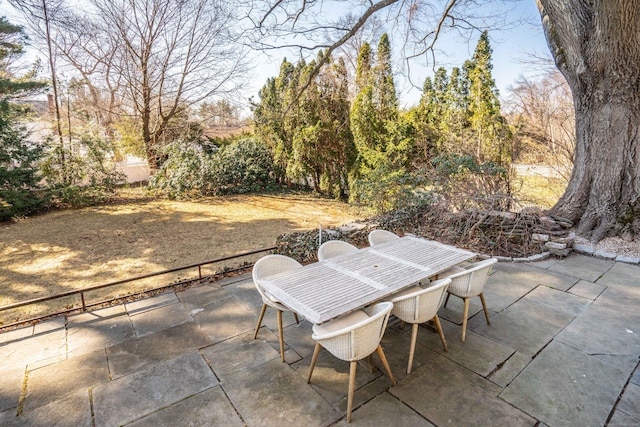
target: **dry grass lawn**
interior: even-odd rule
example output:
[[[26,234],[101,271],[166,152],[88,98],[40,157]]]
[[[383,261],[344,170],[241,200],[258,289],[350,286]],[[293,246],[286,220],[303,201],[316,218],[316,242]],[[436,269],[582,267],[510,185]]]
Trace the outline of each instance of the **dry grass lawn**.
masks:
[[[12,303],[92,286],[262,248],[273,246],[278,235],[289,232],[316,228],[321,224],[326,227],[346,224],[358,218],[361,214],[349,205],[331,200],[314,198],[307,195],[252,195],[202,199],[198,201],[141,200],[136,194],[128,194],[129,199],[116,204],[53,212],[4,225],[0,234],[0,306]],[[159,286],[167,282],[168,277],[148,279],[145,286]],[[8,320],[0,311],[0,325]]]

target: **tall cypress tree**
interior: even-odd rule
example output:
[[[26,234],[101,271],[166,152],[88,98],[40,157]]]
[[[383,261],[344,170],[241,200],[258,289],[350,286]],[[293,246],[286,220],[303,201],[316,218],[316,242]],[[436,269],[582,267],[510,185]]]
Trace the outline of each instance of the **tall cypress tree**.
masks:
[[[393,75],[391,59],[391,50],[388,36],[386,33],[382,35],[378,45],[376,60],[376,64],[374,70],[374,86],[375,100],[378,116],[381,123],[397,120],[398,114],[398,102]]]
[[[502,165],[510,163],[510,133],[504,119],[500,113],[500,103],[498,98],[499,94],[492,75],[492,50],[489,43],[488,32],[484,31],[480,37],[471,62],[468,66],[469,90],[469,120],[474,136],[476,148],[475,155],[479,161],[490,161]]]

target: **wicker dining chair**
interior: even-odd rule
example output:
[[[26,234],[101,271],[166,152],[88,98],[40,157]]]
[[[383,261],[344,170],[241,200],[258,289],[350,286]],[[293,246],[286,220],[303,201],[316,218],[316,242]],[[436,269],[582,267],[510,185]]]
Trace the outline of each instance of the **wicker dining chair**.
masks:
[[[412,324],[412,332],[407,370],[407,374],[411,373],[419,324],[421,324],[433,319],[443,345],[445,352],[448,350],[444,334],[437,313],[443,302],[444,296],[451,279],[447,278],[432,282],[428,288],[424,288],[417,286],[412,287],[393,295],[391,301],[394,305],[391,313],[404,322]]]
[[[323,347],[339,359],[350,362],[350,370],[348,392],[347,422],[351,421],[357,361],[365,358],[376,351],[392,383],[396,384],[380,343],[384,333],[393,304],[387,301],[378,303],[340,318],[321,324],[314,325],[312,337],[316,342],[307,381],[309,384],[318,356],[320,347]]]
[[[379,229],[377,230],[373,230],[368,234],[368,239],[370,246],[373,246],[388,242],[400,238],[396,234],[386,230]]]
[[[256,339],[258,332],[263,320],[267,307],[271,307],[276,310],[281,360],[285,362],[283,333],[282,314],[285,311],[292,311],[274,298],[266,293],[259,283],[264,278],[279,273],[302,267],[300,263],[292,258],[282,255],[273,254],[264,256],[255,263],[252,271],[252,275],[255,286],[262,298],[263,304],[255,330],[253,339]],[[293,312],[296,322],[299,323],[297,313]]]
[[[497,258],[490,258],[485,260],[475,263],[465,269],[446,276],[451,282],[447,290],[447,296],[444,304],[445,308],[451,294],[463,298],[464,304],[463,319],[461,340],[465,343],[466,335],[466,331],[469,309],[470,297],[479,296],[481,301],[487,324],[491,325],[483,292],[493,265],[497,262]]]
[[[322,261],[329,258],[347,253],[355,252],[359,251],[357,247],[347,242],[339,240],[330,240],[321,244],[318,250],[318,260]]]

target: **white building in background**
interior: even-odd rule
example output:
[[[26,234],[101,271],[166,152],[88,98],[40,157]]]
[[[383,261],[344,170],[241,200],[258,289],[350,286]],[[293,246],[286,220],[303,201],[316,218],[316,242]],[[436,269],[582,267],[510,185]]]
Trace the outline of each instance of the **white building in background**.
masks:
[[[115,163],[115,170],[126,175],[126,182],[130,184],[144,182],[148,181],[150,176],[150,169],[147,160],[135,156],[127,155],[124,160],[125,161]]]

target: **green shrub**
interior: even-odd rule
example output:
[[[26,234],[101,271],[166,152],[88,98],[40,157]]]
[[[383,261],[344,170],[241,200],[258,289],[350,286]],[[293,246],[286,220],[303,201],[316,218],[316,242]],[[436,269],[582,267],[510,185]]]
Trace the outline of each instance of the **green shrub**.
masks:
[[[434,196],[429,192],[423,190],[425,182],[423,177],[410,174],[402,170],[391,170],[385,167],[380,167],[369,172],[361,178],[352,180],[350,184],[350,202],[368,206],[376,213],[381,213],[413,206],[431,205]]]
[[[199,146],[178,141],[167,145],[163,153],[167,159],[149,182],[149,188],[172,198],[185,198],[210,195],[238,194],[261,191],[275,186],[273,175],[273,161],[264,144],[253,139],[245,138],[225,146],[218,150],[203,149]]]
[[[251,138],[246,138],[225,147],[217,153],[215,172],[213,178],[217,194],[238,194],[256,192],[271,188],[275,185],[273,159],[264,144]]]
[[[117,185],[124,183],[125,179],[124,175],[116,171],[113,165],[108,159],[110,152],[110,147],[104,140],[86,135],[78,141],[78,145],[73,151],[59,146],[48,152],[41,166],[43,176],[56,203],[66,206],[84,206],[98,203],[107,199]]]
[[[508,171],[492,162],[479,163],[473,156],[450,153],[432,158],[433,173],[432,177],[435,191],[442,196],[458,211],[475,208],[489,210],[493,209],[502,210],[508,210],[511,202],[510,185],[510,179]]]

